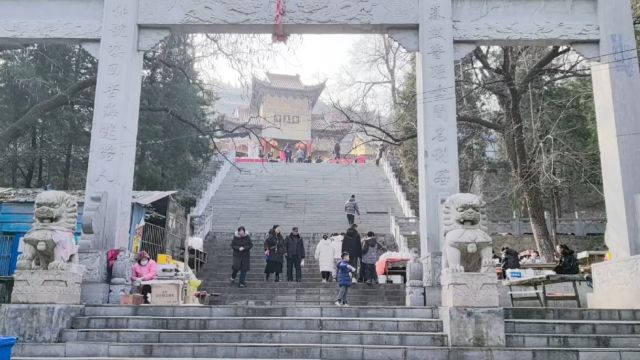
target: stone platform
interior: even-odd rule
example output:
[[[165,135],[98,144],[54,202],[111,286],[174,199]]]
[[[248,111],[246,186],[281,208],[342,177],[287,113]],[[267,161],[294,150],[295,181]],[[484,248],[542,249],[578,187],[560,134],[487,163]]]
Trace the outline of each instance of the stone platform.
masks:
[[[42,270],[17,270],[14,276],[14,287],[12,295],[12,302],[18,304],[45,304],[49,303],[58,304],[80,304],[82,276],[81,272]]]

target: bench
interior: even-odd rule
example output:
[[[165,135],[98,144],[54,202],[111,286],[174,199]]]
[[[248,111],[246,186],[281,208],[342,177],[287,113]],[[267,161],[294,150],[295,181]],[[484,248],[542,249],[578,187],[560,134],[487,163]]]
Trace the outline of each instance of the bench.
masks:
[[[549,301],[576,301],[578,309],[581,307],[577,284],[579,282],[586,282],[587,280],[584,275],[577,274],[575,275],[553,274],[549,275],[542,275],[524,279],[503,280],[502,284],[509,287],[509,294],[512,308],[517,301],[529,301],[536,300],[540,303],[541,307],[547,307]],[[573,293],[556,294],[547,292],[547,286],[553,284],[566,283],[571,282],[573,286]],[[522,291],[514,291],[513,286],[528,287],[532,287],[534,290]],[[514,295],[523,295],[519,296],[514,297]]]

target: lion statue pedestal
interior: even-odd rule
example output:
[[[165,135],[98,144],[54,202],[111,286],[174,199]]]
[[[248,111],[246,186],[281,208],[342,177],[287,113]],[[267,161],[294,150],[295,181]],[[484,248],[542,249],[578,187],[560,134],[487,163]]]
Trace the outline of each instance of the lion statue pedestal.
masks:
[[[35,303],[80,304],[80,298],[83,267],[78,264],[77,256],[78,248],[75,243],[74,234],[77,224],[77,204],[70,195],[60,191],[47,191],[38,195],[35,201],[34,222],[32,228],[22,239],[22,253],[18,259],[12,298],[12,303]]]
[[[442,287],[442,306],[440,312],[445,332],[449,335],[450,346],[471,347],[485,346],[504,347],[506,342],[505,337],[503,308],[499,308],[499,297],[495,267],[492,258],[492,239],[486,232],[487,226],[486,205],[477,195],[461,193],[450,196],[443,205],[444,233]]]
[[[486,204],[477,195],[463,193],[450,196],[445,202],[443,208],[444,235],[442,289],[442,306],[453,306],[496,307],[498,303],[497,279],[492,254],[492,239],[486,232],[487,227]]]

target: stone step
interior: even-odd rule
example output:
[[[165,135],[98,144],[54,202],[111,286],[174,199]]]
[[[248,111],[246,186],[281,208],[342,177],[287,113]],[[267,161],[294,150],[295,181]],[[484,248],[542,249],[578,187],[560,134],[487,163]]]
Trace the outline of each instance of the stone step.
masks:
[[[640,335],[626,335],[618,334],[614,335],[574,334],[506,334],[506,346],[511,347],[540,348],[636,348],[640,349]]]
[[[629,321],[636,320],[640,321],[640,310],[581,309],[579,308],[505,308],[505,319],[523,319],[532,320],[536,319],[559,320],[607,320],[611,321],[620,320],[627,320]]]
[[[208,317],[189,318],[134,316],[130,317],[77,317],[72,322],[72,328],[85,330],[98,329],[104,330],[115,329],[141,330],[145,329],[166,330],[219,330],[232,329],[255,330],[293,330],[320,329],[330,331],[373,331],[396,332],[418,332],[437,333],[442,332],[442,321],[433,319],[389,318],[360,318],[338,317]]]
[[[390,319],[388,318],[411,319],[438,319],[438,308],[432,307],[391,307],[369,306],[354,307],[318,306],[203,306],[132,306],[110,305],[92,306],[87,304],[83,313],[87,317],[100,316],[123,317],[140,316],[157,317],[258,317],[329,317]]]
[[[515,320],[505,320],[505,332],[512,334],[587,334],[614,335],[618,334],[629,335],[633,334],[640,335],[640,321],[624,321],[590,320],[528,320],[519,319]]]
[[[447,346],[447,336],[442,333],[408,332],[350,331],[320,330],[307,330],[303,329],[291,330],[249,330],[245,329],[201,330],[186,330],[126,329],[103,330],[93,329],[67,330],[63,332],[62,338],[64,342],[90,342],[131,343],[186,343],[201,344],[229,343],[308,344],[377,345],[406,346],[419,346],[436,347]],[[275,321],[271,319],[267,321]]]
[[[437,348],[406,346],[377,346],[318,344],[213,344],[112,344],[96,342],[92,343],[81,342],[79,343],[53,344],[19,343],[14,346],[14,360],[51,359],[91,360],[106,359],[133,359],[137,360],[154,359],[240,359],[317,359],[340,360],[437,360],[460,359],[510,360],[517,359],[554,360],[560,359],[575,360],[589,359],[600,360],[616,359],[631,360],[640,358],[640,349],[569,349],[495,348],[489,349],[467,348]]]
[[[245,300],[247,299],[256,300],[260,299],[278,301],[294,301],[298,300],[305,301],[335,301],[338,290],[336,287],[335,291],[324,291],[318,294],[276,294],[272,293],[262,294],[260,292],[253,291],[249,288],[242,288],[248,292],[223,292],[217,293],[220,298],[225,298],[229,300]],[[374,295],[370,294],[354,293],[349,293],[348,298],[349,302],[368,302],[375,305],[377,302],[398,301],[404,302],[406,294],[395,294],[391,295],[379,294]]]
[[[214,305],[234,305],[257,306],[296,306],[300,305],[307,306],[330,306],[334,305],[335,299],[322,301],[318,300],[310,300],[312,301],[304,300],[282,300],[260,299],[247,299],[243,298],[239,299],[227,299],[223,297],[219,299],[216,297],[213,301],[209,302]],[[406,303],[404,299],[396,301],[371,301],[370,299],[364,300],[353,300],[349,297],[349,306],[382,306],[387,307],[398,306],[402,306]]]
[[[278,295],[314,295],[314,296],[330,294],[334,294],[339,290],[335,282],[331,288],[277,288],[268,286],[272,283],[263,283],[250,284],[247,288],[239,288],[235,285],[230,284],[224,287],[206,287],[206,290],[216,294],[238,294],[267,295],[271,296]],[[349,295],[360,296],[405,296],[404,292],[401,292],[396,289],[385,289],[383,285],[373,285],[367,288],[360,287],[349,290]]]
[[[281,281],[279,282],[273,282],[273,274],[269,281],[264,281],[264,273],[263,276],[258,280],[252,281],[253,287],[262,288],[274,288],[278,289],[293,288],[303,288],[307,289],[316,288],[337,289],[337,284],[334,282],[330,282],[324,283],[314,277],[313,279],[305,277],[303,277],[301,282],[289,282],[282,279],[287,277],[281,273]],[[357,291],[358,289],[381,288],[387,291],[395,291],[404,292],[405,285],[389,283],[383,284],[368,285],[361,283],[353,283],[349,291]],[[231,286],[230,275],[223,277],[223,274],[221,274],[211,281],[205,280],[205,285],[202,286],[214,288]]]

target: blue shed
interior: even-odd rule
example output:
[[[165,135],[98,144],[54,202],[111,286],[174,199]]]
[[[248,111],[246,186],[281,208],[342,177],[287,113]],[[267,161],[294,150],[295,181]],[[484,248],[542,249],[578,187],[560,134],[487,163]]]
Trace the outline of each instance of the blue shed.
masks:
[[[33,220],[34,204],[36,196],[44,190],[40,189],[32,189],[0,188],[0,276],[12,275],[15,270],[19,249],[20,240],[31,228]],[[150,212],[154,203],[172,196],[176,191],[134,191],[132,201],[132,222],[130,234],[130,243],[135,231],[135,225]],[[84,191],[66,191],[73,196],[78,204],[78,223],[75,233],[76,241],[80,241],[84,196]],[[166,214],[168,209],[163,209]]]

